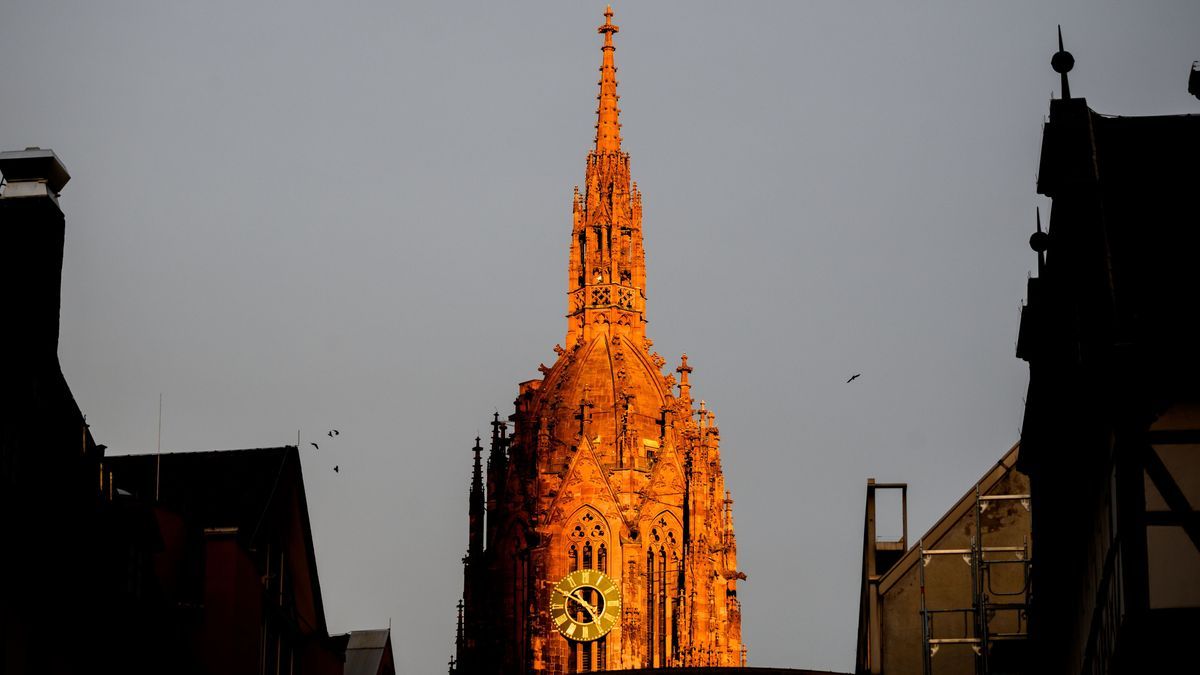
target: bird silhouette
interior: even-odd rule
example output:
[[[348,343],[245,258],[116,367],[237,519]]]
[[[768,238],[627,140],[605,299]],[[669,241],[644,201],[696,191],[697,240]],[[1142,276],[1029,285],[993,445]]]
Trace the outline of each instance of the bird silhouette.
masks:
[[[861,376],[861,373],[857,373],[853,375],[845,382],[849,383],[853,381]]]
[[[339,465],[335,465],[332,470],[336,473],[340,473],[339,470]]]
[[[337,429],[333,429],[328,432],[328,437],[332,438],[341,434],[340,433]]]
[[[319,445],[317,443],[313,442],[309,444],[316,449],[320,450],[319,449]]]

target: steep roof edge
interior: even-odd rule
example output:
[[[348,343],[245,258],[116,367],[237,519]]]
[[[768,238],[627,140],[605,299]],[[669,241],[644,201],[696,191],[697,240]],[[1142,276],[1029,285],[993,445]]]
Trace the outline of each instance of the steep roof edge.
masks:
[[[878,587],[880,595],[887,593],[890,588],[902,578],[903,574],[915,564],[919,558],[919,547],[922,540],[936,541],[947,534],[957,521],[974,507],[974,498],[976,489],[985,494],[1010,472],[1014,470],[1019,452],[1020,442],[1016,442],[1010,449],[980,480],[973,484],[961,498],[921,537],[917,539],[917,544],[910,547],[900,559],[880,577]]]
[[[294,445],[285,445],[283,446],[269,446],[253,448],[243,448],[192,450],[181,450],[157,452],[153,451],[115,451],[107,455],[107,459],[132,458],[153,458],[157,456],[168,457],[191,457],[205,455],[219,455],[226,457],[240,453],[283,452],[298,447]],[[149,461],[144,459],[136,460],[127,461]]]
[[[297,481],[297,496],[300,506],[300,511],[308,561],[310,567],[314,598],[315,613],[319,623],[317,627],[321,635],[325,636],[329,635],[327,622],[324,609],[323,596],[318,572],[317,559],[309,509],[307,501],[305,483],[303,478],[302,465],[298,446],[284,446],[288,451],[286,456],[290,459],[294,458]]]
[[[280,477],[289,465],[294,466],[296,481],[296,496],[299,506],[302,531],[305,541],[307,563],[311,571],[310,577],[312,584],[314,611],[319,624],[315,627],[320,634],[327,636],[328,631],[319,576],[310,514],[306,494],[299,448],[293,445],[271,447],[174,452],[115,455],[106,458],[105,463],[115,466],[153,463],[157,456],[175,462],[183,461],[187,462],[219,460],[232,461],[247,455],[278,455],[281,462],[272,488],[262,508],[260,519],[271,509],[275,501]],[[257,533],[251,532],[251,540]]]
[[[349,638],[346,649],[381,649],[385,647],[387,642],[390,638],[390,628],[376,629],[356,630],[349,633]]]

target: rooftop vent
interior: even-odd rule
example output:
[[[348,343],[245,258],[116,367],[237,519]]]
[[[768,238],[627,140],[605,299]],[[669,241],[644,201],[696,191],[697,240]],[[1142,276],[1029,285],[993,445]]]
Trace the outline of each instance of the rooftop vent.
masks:
[[[0,172],[7,183],[0,195],[0,199],[47,196],[57,203],[57,196],[71,177],[53,150],[30,147],[20,151],[0,152]]]

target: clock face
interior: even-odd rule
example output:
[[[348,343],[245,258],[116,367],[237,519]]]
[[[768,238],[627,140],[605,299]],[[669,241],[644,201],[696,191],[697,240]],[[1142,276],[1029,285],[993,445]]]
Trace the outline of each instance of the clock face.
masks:
[[[558,631],[566,638],[577,641],[593,641],[605,635],[617,624],[621,610],[620,590],[615,582],[608,576],[596,570],[576,570],[565,577],[553,587],[550,602],[550,615]]]

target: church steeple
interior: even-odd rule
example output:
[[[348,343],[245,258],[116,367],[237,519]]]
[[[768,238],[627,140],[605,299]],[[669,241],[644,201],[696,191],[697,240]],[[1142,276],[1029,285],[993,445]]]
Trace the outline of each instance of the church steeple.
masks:
[[[567,348],[592,339],[599,334],[620,335],[639,341],[644,338],[645,270],[641,220],[641,195],[630,177],[628,154],[621,150],[620,127],[613,36],[620,29],[612,23],[613,12],[610,5],[605,12],[605,22],[597,30],[604,38],[600,71],[595,147],[588,155],[585,182],[582,190],[576,189],[572,202],[573,224],[569,266],[569,300]]]
[[[480,439],[476,440],[471,496],[471,545],[467,556],[461,644],[455,672],[467,675],[538,672],[547,675],[673,667],[745,665],[737,584],[746,577],[737,568],[731,509],[721,464],[720,435],[712,413],[703,401],[693,410],[692,368],[685,354],[673,375],[664,374],[665,361],[646,336],[646,279],[641,194],[631,176],[629,155],[622,147],[616,77],[613,12],[609,6],[598,30],[602,49],[593,145],[587,149],[585,177],[572,192],[565,341],[554,347],[554,366],[539,365],[540,378],[520,382],[512,416],[494,414],[486,477],[481,479]],[[604,583],[575,596],[592,619],[567,606],[562,584],[576,578],[596,580],[602,574]],[[610,589],[619,589],[625,612],[613,600]],[[593,594],[606,602],[591,606]]]
[[[468,561],[474,561],[481,555],[484,548],[485,503],[482,477],[481,456],[482,448],[480,444],[480,439],[477,435],[473,449],[474,461],[469,501],[469,532]]]
[[[602,64],[600,69],[601,77],[599,82],[600,90],[598,97],[596,145],[596,153],[620,152],[620,129],[616,74],[614,59],[615,46],[613,42],[613,36],[620,28],[612,23],[613,12],[610,4],[604,13],[605,23],[598,28],[598,32],[604,35],[604,44],[602,48]]]

